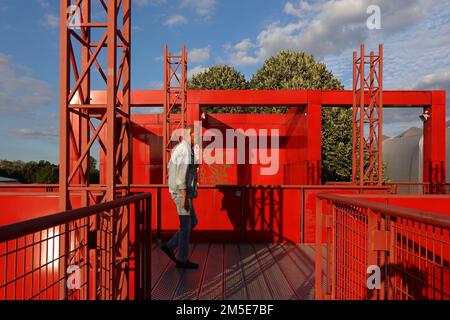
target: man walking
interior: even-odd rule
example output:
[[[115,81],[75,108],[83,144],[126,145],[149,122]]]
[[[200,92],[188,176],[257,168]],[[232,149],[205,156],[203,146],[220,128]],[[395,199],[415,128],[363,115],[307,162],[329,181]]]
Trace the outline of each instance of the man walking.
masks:
[[[162,245],[161,249],[176,263],[176,267],[182,269],[198,269],[198,265],[188,260],[190,235],[191,231],[195,228],[198,223],[194,208],[192,199],[197,198],[197,166],[195,163],[194,151],[193,151],[195,131],[194,126],[190,126],[185,129],[183,139],[173,150],[168,167],[169,179],[168,177],[169,191],[176,206],[180,222],[179,230],[167,243]],[[179,248],[178,260],[176,258],[174,252],[174,248]]]

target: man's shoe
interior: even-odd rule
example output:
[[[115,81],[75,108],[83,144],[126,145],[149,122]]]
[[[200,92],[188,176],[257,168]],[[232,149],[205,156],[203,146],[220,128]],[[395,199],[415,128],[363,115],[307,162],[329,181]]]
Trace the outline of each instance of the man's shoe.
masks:
[[[180,262],[176,259],[174,252],[173,251],[173,250],[168,247],[167,244],[163,244],[161,247],[162,250],[173,262],[178,263]]]
[[[199,268],[199,265],[189,261],[185,261],[187,262],[178,262],[176,266],[176,268],[181,269],[190,269],[194,270]]]

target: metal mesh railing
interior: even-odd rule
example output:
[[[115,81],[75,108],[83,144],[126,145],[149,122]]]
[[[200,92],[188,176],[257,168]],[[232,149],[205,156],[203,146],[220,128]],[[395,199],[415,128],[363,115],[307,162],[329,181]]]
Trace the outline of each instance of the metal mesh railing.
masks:
[[[317,262],[323,258],[324,252],[327,265],[323,286],[321,264],[316,263],[316,291],[318,299],[357,300],[373,299],[412,300],[434,299],[439,300],[450,300],[450,217],[434,213],[388,205],[336,195],[319,195],[320,200],[317,206]],[[379,270],[379,285],[371,286],[372,275],[378,275],[373,270]],[[326,245],[326,250],[321,249]]]
[[[81,300],[98,299],[103,300],[141,298],[146,298],[150,279],[151,227],[150,194],[142,194],[113,201],[23,222],[8,226],[0,227],[0,300]]]
[[[348,207],[336,205],[336,230],[335,234],[336,252],[336,278],[335,282],[336,290],[336,299],[342,299],[346,297],[353,299],[359,299],[365,296],[366,289],[364,280],[366,276],[368,232],[367,233],[368,225],[367,216],[364,211],[358,208]]]
[[[394,220],[391,226],[394,236],[391,254],[389,264],[389,285],[391,297],[394,299],[404,300],[417,299],[427,299],[450,300],[450,242],[449,229],[435,226],[425,223],[416,222],[412,219],[406,219],[402,218]]]
[[[450,184],[445,184],[443,183],[441,184],[425,183],[403,182],[393,182],[385,184],[390,187],[392,194],[413,195],[420,195],[441,194],[450,194]]]

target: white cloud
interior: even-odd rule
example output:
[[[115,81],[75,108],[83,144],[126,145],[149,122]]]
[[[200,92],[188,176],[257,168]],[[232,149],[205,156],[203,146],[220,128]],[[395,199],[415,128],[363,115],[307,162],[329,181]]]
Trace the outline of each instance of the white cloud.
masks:
[[[450,69],[445,70],[440,70],[432,74],[428,74],[417,81],[417,82],[414,86],[415,89],[438,90],[450,90]]]
[[[197,75],[204,72],[208,70],[209,69],[200,65],[188,70],[188,79],[190,79],[196,75]]]
[[[171,15],[164,23],[164,25],[170,26],[174,26],[186,24],[189,21],[184,16],[180,15]]]
[[[284,13],[296,17],[301,18],[313,12],[318,10],[322,4],[322,0],[311,4],[309,2],[305,1],[299,1],[298,5],[294,4],[296,3],[288,2],[286,3],[284,9]]]
[[[252,42],[250,38],[247,38],[238,43],[234,46],[234,49],[238,51],[247,51],[254,47],[255,46]]]
[[[253,57],[250,51],[257,46],[252,42],[250,38],[247,38],[234,45],[228,44],[224,45],[224,49],[228,54],[228,62],[232,65],[237,67],[242,66],[254,65],[260,62],[257,57]]]
[[[43,22],[41,23],[47,27],[54,29],[58,29],[60,26],[60,17],[52,14],[45,14],[45,18]]]
[[[196,63],[201,63],[206,61],[210,59],[210,51],[211,51],[210,47],[206,47],[204,48],[195,48],[189,51],[188,58],[189,56],[189,62]]]
[[[0,53],[0,114],[5,115],[15,115],[22,116],[33,113],[38,107],[47,106],[51,103],[51,87],[47,82],[33,78],[29,69],[23,66],[17,64],[7,55]]]
[[[150,5],[155,6],[159,6],[163,5],[167,3],[167,0],[132,0],[132,3],[138,5],[136,6],[144,7]]]
[[[374,31],[368,29],[366,23],[369,16],[366,12],[369,5],[375,4],[381,6],[382,18],[382,30],[376,30],[381,34],[389,36],[417,24],[425,17],[430,7],[427,0],[405,0],[393,1],[371,0],[323,0],[321,1],[305,1],[287,2],[284,8],[284,13],[295,20],[287,23],[275,22],[268,24],[258,35],[254,41],[246,39],[234,46],[235,50],[231,51],[229,60],[235,63],[242,60],[241,64],[253,64],[260,62],[284,49],[301,50],[320,58],[332,55],[338,55],[350,48],[355,48],[370,37]],[[235,46],[254,43],[254,49],[241,50]]]
[[[57,128],[55,127],[51,127],[53,128],[37,128],[39,129],[24,128],[14,129],[9,132],[9,136],[12,138],[33,139],[37,139],[38,140],[42,138],[55,138],[59,136],[59,132]]]
[[[41,7],[46,8],[50,6],[50,5],[49,1],[45,0],[37,0],[38,3]]]
[[[181,8],[189,7],[193,8],[198,15],[203,16],[211,16],[216,8],[217,2],[216,0],[181,0]]]

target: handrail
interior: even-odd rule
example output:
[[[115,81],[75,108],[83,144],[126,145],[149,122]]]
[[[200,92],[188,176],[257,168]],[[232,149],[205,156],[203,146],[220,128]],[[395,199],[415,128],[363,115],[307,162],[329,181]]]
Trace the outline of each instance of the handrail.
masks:
[[[14,239],[59,225],[88,217],[99,212],[107,211],[133,203],[143,200],[151,198],[151,194],[145,193],[140,194],[104,203],[97,204],[92,206],[80,208],[58,213],[48,216],[33,219],[13,224],[0,227],[0,243]]]
[[[411,208],[406,208],[398,206],[386,204],[382,204],[367,200],[361,199],[356,199],[344,196],[327,194],[318,194],[317,196],[319,199],[332,201],[344,205],[355,206],[389,215],[393,217],[415,220],[415,221],[432,225],[436,227],[443,227],[450,230],[450,216],[446,216],[431,212],[423,211]]]
[[[253,189],[258,189],[262,188],[271,189],[269,188],[276,189],[353,189],[378,190],[382,189],[383,190],[389,188],[386,186],[370,186],[348,185],[344,186],[336,185],[329,185],[325,186],[321,185],[238,185],[232,184],[230,185],[199,185],[198,188],[201,189],[214,189],[218,188],[227,189],[236,189],[240,188]],[[160,188],[168,188],[168,185],[151,184],[153,185],[131,185],[130,188],[133,189]]]
[[[239,185],[235,184],[229,185],[207,185],[199,185],[199,189],[224,188],[270,188],[293,189],[299,189],[303,188],[314,189],[322,189],[325,187],[328,189],[362,189],[360,188],[369,189],[385,189],[389,186],[370,186],[348,185],[325,185],[327,186],[319,185],[253,185]],[[24,184],[14,185],[0,184],[0,188],[18,188],[16,189],[25,188],[42,188],[46,187],[53,188],[58,188],[60,185],[43,185],[29,184],[31,185]],[[158,184],[131,184],[130,188],[140,189],[147,188],[168,188],[168,185]],[[91,185],[92,189],[101,188],[105,188],[107,185]],[[122,187],[119,184],[118,187]]]
[[[397,182],[393,181],[395,182],[389,182],[383,183],[388,186],[394,185],[407,186],[432,186],[436,185],[441,186],[450,186],[450,182],[442,183],[424,182]]]

